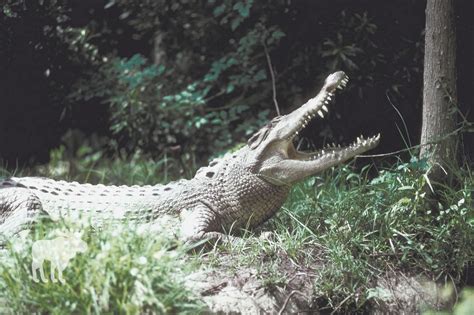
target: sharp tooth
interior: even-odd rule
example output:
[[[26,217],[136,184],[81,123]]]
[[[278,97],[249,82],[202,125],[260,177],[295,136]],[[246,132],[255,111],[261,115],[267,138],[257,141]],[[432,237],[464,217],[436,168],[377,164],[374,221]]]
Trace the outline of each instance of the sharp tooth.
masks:
[[[328,95],[327,98],[327,100],[332,100],[332,95]]]
[[[310,114],[307,115],[308,120],[312,120],[310,119],[312,118]]]
[[[329,102],[326,98],[324,101],[325,106],[326,105],[330,104],[329,103]]]
[[[295,135],[298,135],[300,133],[297,131],[296,130]]]
[[[324,118],[324,115],[322,111],[320,110],[319,109],[318,114],[321,118]]]
[[[323,150],[322,149],[321,154],[325,154],[325,151]]]
[[[322,109],[327,112],[328,112],[328,108],[324,105],[322,105]]]

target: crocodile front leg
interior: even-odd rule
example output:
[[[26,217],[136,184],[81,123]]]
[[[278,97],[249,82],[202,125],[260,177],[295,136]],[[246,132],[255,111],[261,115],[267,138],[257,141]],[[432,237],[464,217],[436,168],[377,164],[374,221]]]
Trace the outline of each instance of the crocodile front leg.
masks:
[[[203,203],[199,203],[198,205],[190,209],[183,209],[180,214],[180,238],[188,244],[193,245],[205,243],[213,245],[219,242],[235,242],[239,238],[222,233],[221,218],[219,218],[217,213]]]
[[[14,186],[0,187],[0,243],[2,238],[6,238],[16,234],[23,230],[28,228],[28,225],[36,219],[42,210],[42,206],[40,201],[36,195],[29,190],[23,187]]]
[[[180,233],[179,237],[187,242],[194,242],[209,238],[215,238],[224,234],[218,232],[220,229],[217,216],[215,212],[204,204],[200,203],[191,209],[183,209],[180,213]]]

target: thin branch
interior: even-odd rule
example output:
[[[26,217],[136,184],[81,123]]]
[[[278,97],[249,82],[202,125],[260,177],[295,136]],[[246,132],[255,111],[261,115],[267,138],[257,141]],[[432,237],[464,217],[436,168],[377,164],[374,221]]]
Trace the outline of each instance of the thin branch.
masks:
[[[410,151],[413,149],[415,149],[435,144],[453,135],[455,135],[462,131],[466,127],[462,126],[444,136],[429,142],[422,144],[416,145],[403,149],[387,153],[370,155],[357,155],[354,157],[361,158],[365,158],[380,157],[389,156],[397,154],[404,152]]]
[[[267,62],[271,77],[272,83],[273,96],[273,100],[278,117],[279,115],[280,117],[280,112],[279,107],[276,96],[276,88],[275,77],[271,60],[266,44],[263,41],[263,45]]]

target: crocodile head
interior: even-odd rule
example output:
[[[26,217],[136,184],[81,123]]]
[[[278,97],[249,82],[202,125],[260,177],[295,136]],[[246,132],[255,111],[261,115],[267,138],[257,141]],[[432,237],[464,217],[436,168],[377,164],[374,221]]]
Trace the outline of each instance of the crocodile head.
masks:
[[[294,141],[298,134],[314,119],[323,118],[328,111],[337,90],[342,90],[348,82],[348,77],[344,72],[340,71],[328,76],[319,94],[289,114],[277,117],[250,138],[248,144],[254,165],[254,171],[272,183],[278,185],[288,185],[338,164],[375,147],[379,143],[380,135],[369,138],[360,137],[347,147],[334,146],[328,147],[312,152],[301,152],[295,146]]]

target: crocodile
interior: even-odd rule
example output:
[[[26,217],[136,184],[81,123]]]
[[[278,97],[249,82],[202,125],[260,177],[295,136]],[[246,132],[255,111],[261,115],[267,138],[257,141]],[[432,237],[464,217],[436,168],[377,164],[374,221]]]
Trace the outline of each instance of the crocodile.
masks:
[[[36,177],[11,177],[0,182],[0,234],[12,235],[31,226],[42,213],[55,220],[66,217],[74,219],[82,215],[89,215],[95,223],[114,219],[123,220],[128,218],[150,222],[158,221],[162,217],[176,218],[179,226],[174,228],[178,237],[188,240],[195,240],[205,238],[222,237],[226,232],[255,227],[266,221],[277,212],[285,201],[293,184],[306,178],[346,161],[375,147],[380,139],[380,134],[369,138],[359,137],[349,146],[331,145],[312,152],[300,151],[295,144],[298,135],[313,119],[325,117],[337,90],[342,90],[349,80],[344,72],[338,71],[327,77],[319,93],[289,114],[276,117],[254,134],[242,148],[210,162],[208,166],[200,168],[193,179],[173,182],[166,185],[130,186],[113,186],[82,184]]]

